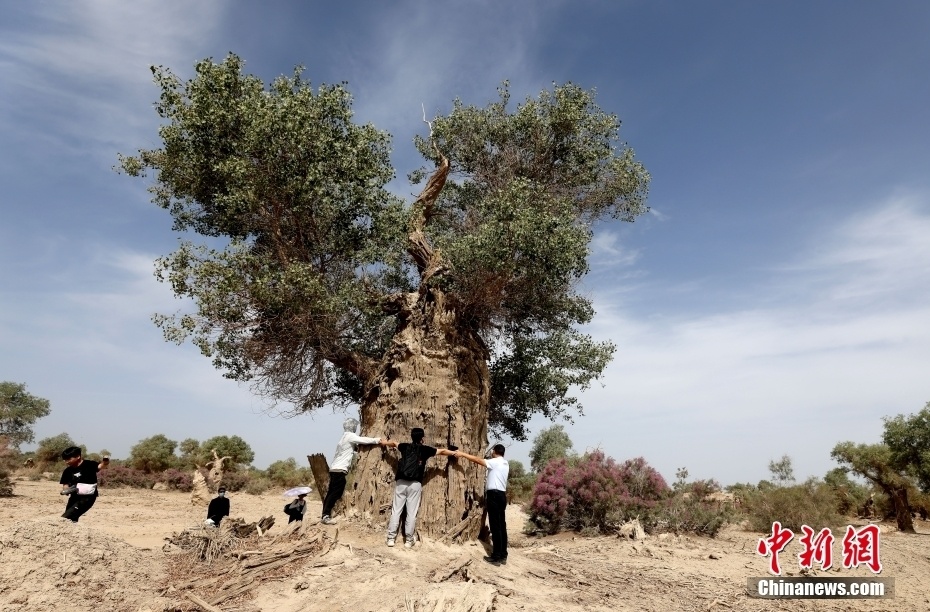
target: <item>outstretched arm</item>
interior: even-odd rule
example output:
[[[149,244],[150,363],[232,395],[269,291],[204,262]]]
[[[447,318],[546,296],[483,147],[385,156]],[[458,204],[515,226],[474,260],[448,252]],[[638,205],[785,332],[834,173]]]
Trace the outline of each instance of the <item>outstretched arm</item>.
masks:
[[[386,439],[382,439],[380,443],[381,445],[386,447],[397,448],[399,444],[397,441]]]
[[[454,456],[455,452],[449,449],[437,449],[437,455],[444,456]]]
[[[451,454],[456,457],[464,458],[474,463],[487,467],[486,460],[482,457],[477,456],[468,454],[461,451],[453,451]]]

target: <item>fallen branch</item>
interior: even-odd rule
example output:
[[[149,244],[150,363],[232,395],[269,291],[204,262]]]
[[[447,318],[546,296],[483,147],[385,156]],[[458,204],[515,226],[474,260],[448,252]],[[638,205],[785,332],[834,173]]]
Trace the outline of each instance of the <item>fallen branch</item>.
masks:
[[[447,580],[471,563],[472,559],[469,555],[465,554],[458,558],[445,568],[436,571],[431,578],[431,582],[443,582]]]
[[[186,593],[185,596],[195,604],[207,612],[223,612],[223,611],[210,604],[197,596],[191,593]]]

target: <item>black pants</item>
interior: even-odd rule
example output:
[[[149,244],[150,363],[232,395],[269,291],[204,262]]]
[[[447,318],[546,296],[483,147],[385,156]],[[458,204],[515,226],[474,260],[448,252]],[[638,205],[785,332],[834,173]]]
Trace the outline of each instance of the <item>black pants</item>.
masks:
[[[74,522],[78,522],[79,518],[89,510],[95,503],[97,495],[84,495],[70,494],[65,511],[62,517],[70,520]]]
[[[492,541],[493,551],[491,556],[498,559],[507,559],[507,531],[505,514],[507,505],[507,497],[505,491],[495,490],[488,490],[486,493],[486,502],[488,513],[488,517]]]
[[[329,483],[327,493],[323,503],[323,507],[322,516],[330,516],[334,506],[343,496],[346,485],[346,473],[342,472],[337,472],[331,471],[329,474]]]

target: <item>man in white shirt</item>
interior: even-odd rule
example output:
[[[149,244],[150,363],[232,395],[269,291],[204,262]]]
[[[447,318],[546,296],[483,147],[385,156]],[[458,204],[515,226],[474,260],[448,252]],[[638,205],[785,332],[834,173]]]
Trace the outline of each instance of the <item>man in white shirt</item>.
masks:
[[[486,459],[458,451],[453,452],[454,456],[464,458],[487,468],[486,504],[492,541],[493,553],[484,559],[494,564],[506,563],[507,557],[507,541],[506,512],[507,502],[506,491],[509,472],[509,463],[504,459],[505,447],[501,444],[497,444],[492,448],[490,458]]]
[[[351,466],[359,444],[371,445],[382,444],[382,438],[373,438],[358,436],[356,432],[360,422],[353,418],[348,418],[343,422],[344,432],[337,445],[334,457],[330,466],[328,491],[323,502],[322,517],[322,522],[327,525],[334,524],[335,520],[331,518],[331,513],[335,505],[341,498],[345,490],[347,473]]]

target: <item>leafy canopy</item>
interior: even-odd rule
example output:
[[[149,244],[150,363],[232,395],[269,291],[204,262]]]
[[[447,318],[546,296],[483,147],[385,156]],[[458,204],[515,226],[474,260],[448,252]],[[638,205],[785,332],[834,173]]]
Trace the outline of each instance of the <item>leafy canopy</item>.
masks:
[[[129,466],[135,469],[150,473],[163,471],[176,466],[178,461],[175,451],[178,443],[169,439],[163,434],[157,434],[140,441],[130,449]]]
[[[293,403],[295,413],[362,400],[362,389],[376,376],[409,295],[438,290],[464,330],[481,338],[490,350],[491,426],[522,440],[525,422],[536,412],[553,417],[578,404],[569,389],[585,386],[602,372],[615,348],[576,331],[593,317],[591,302],[576,290],[586,271],[593,222],[606,216],[630,222],[644,211],[649,173],[618,140],[620,121],[594,104],[594,94],[566,83],[512,108],[507,84],[500,88],[498,100],[481,109],[456,100],[450,115],[432,120],[432,139],[415,138],[415,144],[429,164],[410,175],[414,183],[423,179],[443,155],[450,162],[451,176],[434,207],[406,206],[384,188],[393,177],[388,134],[352,121],[351,97],[343,84],[312,87],[299,69],[265,87],[260,79],[242,73],[243,61],[232,54],[222,62],[200,61],[194,78],[184,82],[164,67],[152,68],[162,95],[155,108],[164,122],[159,131],[163,146],[120,159],[122,170],[134,177],[154,172],[153,201],[173,215],[175,229],[185,234],[177,251],[157,261],[158,273],[180,297],[193,299],[195,312],[155,317],[168,339],[179,342],[189,338],[230,378],[251,382],[272,400]],[[416,224],[437,259],[427,271],[417,259],[413,236]]]
[[[26,385],[12,382],[0,382],[0,436],[5,437],[10,447],[15,449],[24,443],[30,443],[34,441],[33,425],[40,418],[47,416],[50,411],[49,401],[26,392]]]
[[[532,470],[537,473],[541,472],[550,461],[554,459],[566,458],[573,454],[571,441],[567,433],[562,425],[554,425],[540,431],[535,437],[529,454]]]

